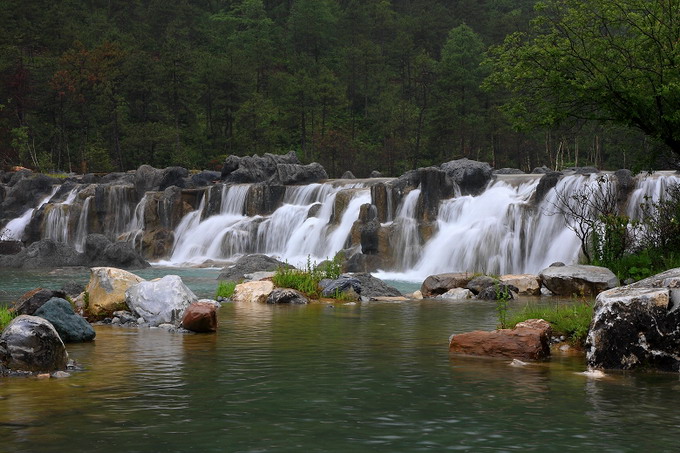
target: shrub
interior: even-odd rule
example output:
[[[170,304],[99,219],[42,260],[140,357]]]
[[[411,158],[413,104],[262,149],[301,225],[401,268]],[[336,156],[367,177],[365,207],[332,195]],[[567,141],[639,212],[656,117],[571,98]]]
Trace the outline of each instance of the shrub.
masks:
[[[219,281],[218,285],[216,290],[215,299],[221,298],[229,298],[233,295],[237,282],[231,281]]]
[[[276,286],[284,288],[291,288],[299,291],[305,294],[309,297],[318,298],[320,294],[319,287],[320,281],[325,278],[336,279],[340,276],[342,255],[339,253],[331,260],[326,261],[319,265],[311,261],[311,259],[308,255],[306,266],[304,270],[293,268],[278,268],[272,280]],[[338,294],[336,299],[342,299],[342,294]]]
[[[4,307],[0,307],[0,332],[16,317],[16,313],[14,311]]]

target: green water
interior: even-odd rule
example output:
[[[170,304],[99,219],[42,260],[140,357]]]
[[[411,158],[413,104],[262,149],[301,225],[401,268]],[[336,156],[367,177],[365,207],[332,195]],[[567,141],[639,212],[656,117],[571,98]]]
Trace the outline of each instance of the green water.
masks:
[[[578,374],[584,367],[580,357],[558,357],[549,362],[514,368],[506,360],[450,358],[447,351],[448,335],[461,331],[493,328],[496,322],[493,302],[421,302],[318,305],[295,307],[226,303],[220,311],[220,328],[216,335],[181,335],[158,330],[97,326],[97,339],[91,344],[68,344],[69,354],[85,369],[66,379],[0,379],[0,452],[94,451],[99,452],[216,452],[483,451],[675,451],[680,440],[680,382],[675,374],[612,374],[598,381]],[[198,283],[211,280],[206,277],[196,277]]]

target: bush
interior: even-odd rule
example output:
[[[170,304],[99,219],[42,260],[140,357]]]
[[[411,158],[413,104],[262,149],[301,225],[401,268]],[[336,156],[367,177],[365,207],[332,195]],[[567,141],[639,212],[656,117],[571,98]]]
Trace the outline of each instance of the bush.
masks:
[[[519,314],[514,315],[508,323],[509,328],[513,327],[518,323],[530,319],[544,319],[550,323],[555,334],[560,335],[564,335],[570,343],[581,346],[585,344],[585,341],[593,314],[593,307],[591,303],[587,302],[580,302],[575,304],[563,305],[556,305],[551,307],[529,306],[525,306]]]
[[[233,294],[237,283],[232,281],[219,281],[218,285],[216,290],[215,299],[221,298],[230,298]]]
[[[14,311],[4,307],[0,307],[0,332],[16,317],[16,313]]]
[[[319,282],[324,278],[334,279],[339,278],[341,271],[341,263],[342,257],[339,252],[332,260],[326,261],[318,265],[312,262],[309,256],[304,270],[292,268],[281,268],[277,269],[272,280],[274,284],[278,287],[295,289],[303,293],[312,298],[318,298],[320,294],[319,287]],[[335,298],[341,298],[341,294],[339,296]]]

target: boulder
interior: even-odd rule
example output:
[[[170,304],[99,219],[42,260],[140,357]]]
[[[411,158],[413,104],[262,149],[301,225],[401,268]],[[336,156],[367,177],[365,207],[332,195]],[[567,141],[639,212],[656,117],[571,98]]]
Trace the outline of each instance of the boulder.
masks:
[[[346,170],[342,175],[340,179],[356,179],[355,175],[351,172],[352,171]]]
[[[281,185],[274,185],[266,183],[259,183],[251,185],[246,200],[246,215],[250,216],[263,215],[268,215],[272,213],[282,204],[286,190],[285,186]]]
[[[35,372],[49,372],[66,369],[68,361],[68,355],[63,342],[55,329],[50,322],[40,317],[26,315],[22,315],[15,318],[0,335],[0,362],[7,368],[13,370]]]
[[[458,186],[463,194],[478,195],[483,191],[491,179],[493,174],[492,167],[487,163],[475,161],[464,158],[444,163],[440,167]]]
[[[16,255],[20,253],[24,248],[22,241],[10,240],[0,240],[0,255]]]
[[[372,170],[369,176],[371,178],[382,178],[383,176],[383,175],[380,171],[376,170]]]
[[[86,237],[85,244],[84,253],[87,258],[87,266],[108,267],[141,268],[151,266],[132,246],[129,242],[112,242],[105,236],[101,234],[90,234]]]
[[[268,297],[274,289],[274,284],[270,281],[255,281],[253,282],[248,282],[237,285],[231,298],[232,302],[252,302],[265,303]]]
[[[221,172],[205,170],[196,174],[195,174],[190,177],[190,185],[197,188],[202,187],[208,186],[212,184],[216,181],[219,181],[221,177]]]
[[[532,197],[532,201],[536,204],[539,204],[545,197],[548,192],[554,188],[562,177],[564,173],[547,170],[541,178]],[[537,173],[536,168],[533,173]]]
[[[71,297],[75,297],[84,292],[85,290],[85,286],[73,280],[67,282],[62,285],[61,290],[66,296]],[[53,296],[56,297],[60,297],[65,298],[62,296]]]
[[[517,294],[531,296],[541,296],[541,283],[538,276],[531,274],[508,274],[500,277],[499,280],[504,284],[513,286],[517,288]]]
[[[450,340],[449,349],[450,353],[479,356],[504,357],[525,360],[541,360],[549,357],[551,332],[550,324],[543,320],[529,320],[519,324],[513,329],[502,329],[494,331],[476,331],[453,335]]]
[[[214,332],[217,330],[218,323],[217,316],[217,305],[213,303],[199,301],[190,304],[185,311],[181,323],[182,327],[188,330],[199,333]]]
[[[139,283],[144,281],[144,279],[126,271],[120,269],[107,267],[96,267],[91,269],[90,279],[85,291],[87,295],[86,307],[85,308],[88,313],[97,317],[109,315],[115,311],[126,308],[126,299],[125,292],[131,287]]]
[[[127,289],[126,294],[126,302],[131,311],[151,326],[157,326],[161,324],[168,324],[179,325],[185,310],[192,303],[197,301],[197,297],[182,281],[178,275],[167,275],[161,278],[150,281],[143,281]]]
[[[595,305],[593,317],[586,341],[586,356],[589,367],[605,369],[624,369],[649,368],[667,371],[680,372],[680,332],[678,328],[680,321],[680,268],[670,270],[627,286],[611,289],[598,294]]]
[[[55,291],[41,288],[37,288],[26,293],[14,302],[14,310],[17,315],[32,315],[44,304],[51,299],[56,297],[65,299],[66,295],[63,291]]]
[[[64,343],[92,341],[97,335],[91,325],[81,316],[75,313],[69,302],[62,298],[54,297],[49,300],[36,311],[34,315],[49,321],[55,328]]]
[[[442,294],[453,288],[459,288],[464,287],[473,279],[473,275],[469,273],[442,273],[444,274],[439,274],[428,276],[421,286],[421,293],[424,298],[428,298]]]
[[[310,302],[305,295],[298,291],[293,289],[287,288],[277,288],[272,291],[267,298],[266,301],[269,304],[307,304]]]
[[[10,255],[0,256],[0,267],[7,267],[27,269],[53,268],[68,266],[80,266],[84,264],[83,256],[75,250],[72,246],[49,239],[44,239],[33,243],[15,255]]]
[[[476,295],[480,294],[483,291],[490,287],[498,286],[501,282],[497,279],[489,276],[484,275],[480,276],[477,276],[472,279],[468,283],[465,287],[471,291]]]
[[[416,214],[417,218],[427,222],[436,221],[438,216],[439,208],[443,199],[449,198],[454,195],[455,191],[450,179],[445,171],[435,167],[418,168],[419,186],[421,190],[418,200],[416,210]]]
[[[619,286],[619,281],[615,274],[609,269],[602,267],[586,265],[570,265],[572,266],[551,267],[547,268],[540,272],[539,277],[543,285],[553,293],[562,296],[594,296],[603,291]]]
[[[483,289],[477,294],[477,298],[481,300],[498,300],[504,298],[508,300],[514,299],[514,296],[517,292],[517,288],[513,286],[499,283],[491,286],[488,286]]]
[[[322,290],[322,296],[328,298],[336,298],[348,300],[358,300],[362,293],[361,283],[358,279],[348,275],[343,275],[336,279],[322,279],[319,284]]]
[[[297,165],[302,167],[294,151],[292,151],[285,155],[281,155],[265,154],[261,157],[257,155],[240,157],[231,155],[227,157],[221,171],[221,177],[227,183],[248,183],[271,182],[278,177],[277,166],[284,164]]]
[[[260,254],[255,254],[251,255],[246,255],[240,258],[234,264],[224,267],[218,277],[218,280],[233,281],[241,281],[246,279],[246,275],[264,271],[271,272],[275,271],[280,268],[294,268],[290,264],[280,261],[266,255]]]
[[[372,276],[370,273],[363,272],[359,273],[355,273],[348,275],[352,278],[358,281],[360,286],[360,295],[372,299],[379,297],[400,297],[404,295],[401,292],[395,288],[388,285],[382,280]]]
[[[305,184],[315,183],[329,178],[324,168],[318,163],[312,163],[307,165],[293,164],[277,164],[276,169],[276,173],[273,182],[284,185]]]
[[[436,299],[459,300],[470,299],[474,297],[474,293],[468,289],[464,288],[453,288],[448,291],[435,297]]]

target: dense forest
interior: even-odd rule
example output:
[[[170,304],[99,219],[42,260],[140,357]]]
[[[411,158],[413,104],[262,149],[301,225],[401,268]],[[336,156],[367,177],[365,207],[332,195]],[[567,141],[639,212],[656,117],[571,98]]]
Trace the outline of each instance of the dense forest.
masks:
[[[634,128],[606,125],[586,118],[522,129],[500,110],[510,92],[484,83],[492,69],[485,61],[489,47],[501,45],[508,34],[528,30],[535,13],[533,0],[99,0],[31,1],[3,0],[0,11],[0,167],[20,164],[45,171],[96,172],[134,169],[143,164],[218,169],[226,155],[295,151],[303,162],[319,161],[333,177],[348,170],[365,177],[372,169],[394,176],[409,169],[464,157],[491,162],[496,167],[514,167],[529,171],[536,166],[596,165],[602,168],[646,169],[663,163],[649,159],[668,148]]]

